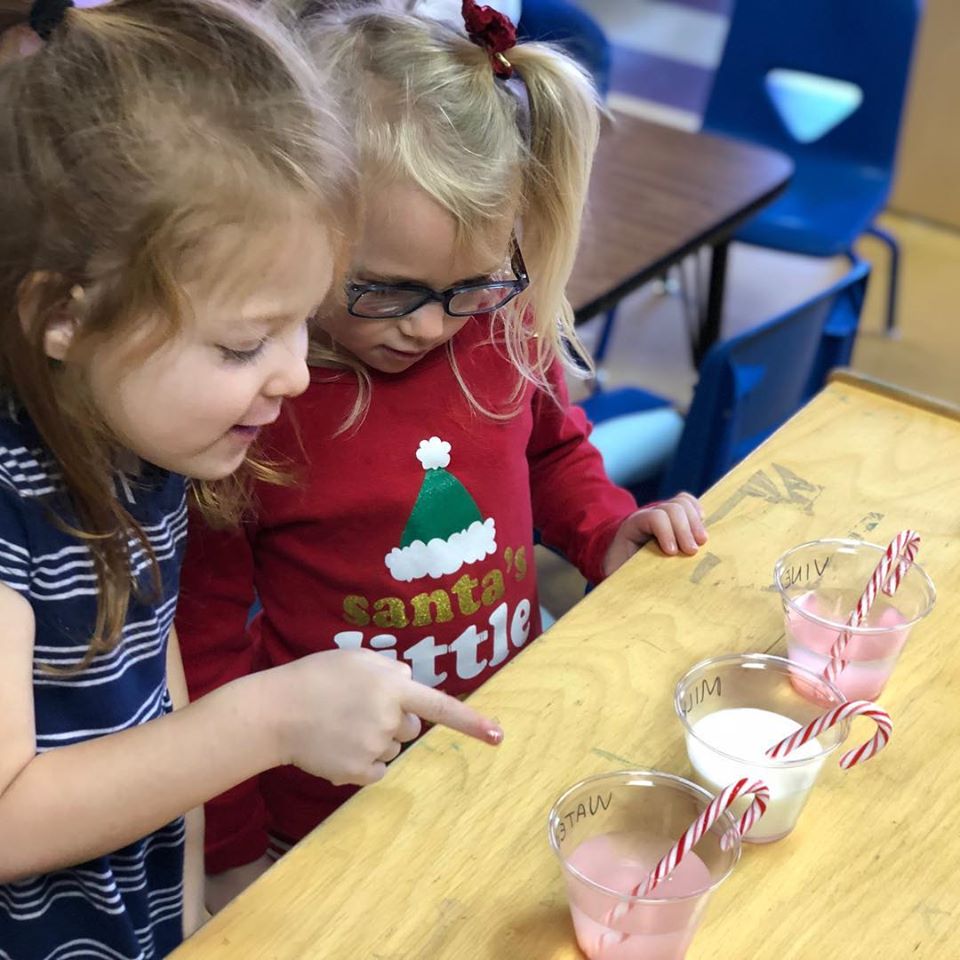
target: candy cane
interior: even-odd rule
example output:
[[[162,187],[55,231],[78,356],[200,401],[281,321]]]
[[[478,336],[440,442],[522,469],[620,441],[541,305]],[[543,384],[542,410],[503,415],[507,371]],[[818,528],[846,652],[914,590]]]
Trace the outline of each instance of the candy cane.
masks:
[[[899,558],[892,568],[889,577],[882,587],[883,592],[889,596],[893,596],[900,585],[901,581],[915,561],[920,544],[920,538],[918,534],[909,530],[900,533],[893,543],[899,538],[903,538],[903,545],[896,551]]]
[[[845,753],[840,760],[840,768],[847,769],[874,756],[889,742],[892,734],[893,724],[889,714],[881,707],[870,701],[859,700],[846,702],[821,716],[782,740],[767,750],[766,755],[772,758],[784,757],[823,732],[846,719],[858,716],[868,716],[877,724],[877,730],[873,737],[859,747]]]
[[[894,594],[915,560],[920,543],[920,537],[915,531],[908,529],[901,532],[891,541],[877,565],[846,624],[846,628],[839,633],[830,651],[830,658],[822,675],[828,682],[835,682],[848,663],[842,658],[850,638],[849,628],[859,627],[865,621],[879,591],[890,596]]]
[[[750,830],[765,812],[770,796],[769,789],[763,781],[751,781],[747,778],[742,778],[726,788],[714,798],[666,855],[661,859],[648,876],[629,891],[628,896],[632,898],[645,897],[655,889],[657,885],[670,875],[716,821],[738,798],[752,795],[754,800],[739,820],[736,828],[741,836]],[[620,901],[605,915],[604,924],[609,927],[620,921],[633,907],[628,901]],[[623,942],[630,934],[616,931],[607,931],[600,937],[600,946]],[[720,844],[726,849],[730,845],[725,834]]]
[[[632,897],[645,896],[652,892],[658,884],[673,872],[682,860],[697,844],[718,819],[738,798],[750,795],[754,796],[754,801],[740,819],[737,828],[741,836],[751,829],[766,810],[769,799],[769,788],[761,781],[751,781],[747,778],[742,778],[726,788],[712,800],[671,849],[658,863],[647,877],[633,888],[628,895]],[[612,920],[619,920],[629,908],[622,901],[612,911]]]

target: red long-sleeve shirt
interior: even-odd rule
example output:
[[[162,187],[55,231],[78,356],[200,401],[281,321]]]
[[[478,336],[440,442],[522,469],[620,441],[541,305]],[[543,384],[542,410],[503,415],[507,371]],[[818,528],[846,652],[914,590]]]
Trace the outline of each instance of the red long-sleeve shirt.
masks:
[[[477,411],[468,401],[442,348],[399,375],[373,373],[369,410],[359,426],[337,435],[357,396],[355,375],[315,369],[308,391],[290,404],[265,438],[265,452],[293,464],[296,486],[260,486],[255,516],[238,532],[214,532],[193,516],[176,623],[191,693],[195,698],[239,676],[326,649],[367,647],[410,662],[416,679],[459,696],[473,691],[541,631],[532,548],[534,528],[594,582],[603,578],[602,562],[617,527],[636,507],[633,498],[608,480],[580,409],[569,405],[559,370],[554,382],[560,401],[524,382],[517,415],[497,420]],[[268,832],[298,841],[353,792],[286,766],[234,788],[207,807],[207,867],[213,873],[251,861],[265,852]],[[491,344],[488,320],[476,317],[457,335],[455,353],[462,377],[479,403],[492,410],[510,409],[519,377],[501,348]],[[263,611],[248,627],[248,616],[255,594]]]

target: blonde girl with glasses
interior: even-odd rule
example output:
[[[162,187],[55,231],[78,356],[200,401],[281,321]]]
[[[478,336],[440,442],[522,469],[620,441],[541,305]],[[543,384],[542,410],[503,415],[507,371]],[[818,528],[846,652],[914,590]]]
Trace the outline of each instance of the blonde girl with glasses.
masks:
[[[184,643],[188,682],[198,695],[252,672],[326,650],[371,651],[406,667],[420,683],[461,696],[475,689],[542,632],[533,557],[534,532],[570,559],[591,582],[603,580],[652,536],[666,553],[694,553],[706,538],[698,503],[689,495],[640,511],[631,496],[608,481],[581,411],[568,403],[563,372],[577,373],[588,360],[578,342],[564,291],[574,258],[598,126],[596,96],[582,71],[558,50],[539,44],[514,45],[514,27],[504,16],[467,0],[463,30],[414,14],[362,8],[304,23],[315,62],[335,77],[357,141],[362,200],[345,290],[318,313],[311,336],[311,384],[264,441],[271,456],[295,464],[300,483],[290,488],[261,488],[240,536],[209,531],[198,516],[192,528],[178,628]],[[351,790],[287,767],[259,777],[209,805],[207,857],[215,908],[340,805]],[[247,624],[255,596],[263,609]]]

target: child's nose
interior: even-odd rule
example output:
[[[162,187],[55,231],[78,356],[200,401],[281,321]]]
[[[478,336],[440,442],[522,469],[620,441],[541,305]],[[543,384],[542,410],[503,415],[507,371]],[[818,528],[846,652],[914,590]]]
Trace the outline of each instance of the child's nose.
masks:
[[[309,369],[306,362],[307,344],[306,328],[302,331],[297,331],[297,335],[278,345],[278,357],[275,367],[264,388],[264,394],[274,397],[294,397],[304,392],[309,384]]]
[[[429,342],[439,339],[443,333],[446,315],[442,304],[437,302],[430,302],[407,316],[401,318],[399,326],[402,333],[409,338]]]

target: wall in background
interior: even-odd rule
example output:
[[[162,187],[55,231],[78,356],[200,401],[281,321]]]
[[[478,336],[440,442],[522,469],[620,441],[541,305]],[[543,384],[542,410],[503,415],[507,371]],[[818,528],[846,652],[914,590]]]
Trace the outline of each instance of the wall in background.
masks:
[[[913,74],[901,138],[897,182],[890,205],[897,211],[926,218],[960,230],[960,125],[957,121],[957,92],[960,88],[960,5],[954,0],[926,0],[924,16],[914,60]]]

